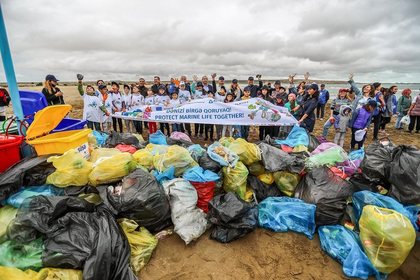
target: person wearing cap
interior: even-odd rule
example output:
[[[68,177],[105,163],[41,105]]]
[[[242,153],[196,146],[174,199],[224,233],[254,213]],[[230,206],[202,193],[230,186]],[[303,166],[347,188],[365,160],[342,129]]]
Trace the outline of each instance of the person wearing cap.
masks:
[[[319,91],[318,84],[313,83],[308,86],[307,94],[300,104],[292,110],[295,112],[301,109],[301,114],[299,119],[298,124],[303,127],[309,132],[313,132],[316,120],[315,111],[318,101]]]
[[[351,146],[351,150],[355,149],[356,144],[358,145],[358,149],[361,149],[366,138],[367,131],[370,124],[372,120],[373,113],[377,106],[377,102],[374,100],[369,100],[365,105],[360,108],[356,109],[353,113],[349,125],[351,129],[352,133]],[[365,135],[361,141],[356,141],[356,132],[361,130],[365,130]]]
[[[191,100],[191,93],[186,88],[186,83],[184,81],[180,81],[178,95],[179,101],[180,99],[181,104],[188,102]]]
[[[242,90],[238,84],[238,80],[237,79],[233,79],[231,84],[230,91],[234,96],[235,101],[236,100],[239,100],[242,96],[243,95],[243,91]]]
[[[211,75],[212,79],[212,87],[214,91],[215,92],[217,93],[220,89],[221,87],[225,87],[225,80],[223,76],[219,76],[218,79],[217,86],[215,79],[217,75],[218,74],[214,73]]]
[[[57,82],[59,81],[54,75],[50,74],[48,74],[45,79],[44,86],[42,90],[42,92],[46,98],[48,105],[53,105],[64,104],[63,94],[59,88],[57,86]]]
[[[100,84],[98,87],[100,93],[99,97],[103,105],[107,111],[111,113],[113,108],[112,104],[112,100],[111,96],[108,91],[106,84]],[[112,124],[112,119],[110,115],[104,114],[103,113],[101,122],[102,124],[102,129],[106,132],[111,132]]]
[[[329,99],[329,91],[325,89],[325,84],[321,84],[320,87],[321,88],[319,98],[316,112],[317,118],[323,120],[325,111],[325,107]]]
[[[189,91],[191,94],[191,84],[188,82],[187,77],[188,76],[182,75],[180,78],[180,82],[183,82],[185,86],[185,90]]]
[[[123,96],[119,90],[120,87],[118,83],[112,80],[111,85],[110,95],[112,102],[113,109],[113,113],[120,112],[122,112],[124,108]],[[123,131],[123,126],[122,119],[113,117],[112,119],[113,127],[114,131],[117,131],[117,122],[121,134]]]
[[[331,104],[330,108],[331,110],[330,117],[325,123],[323,127],[323,131],[322,135],[325,139],[327,137],[329,129],[333,125],[340,113],[340,109],[343,105],[347,106],[351,105],[352,101],[348,98],[348,94],[350,90],[345,88],[341,88],[343,89],[339,89],[338,97],[334,99]]]
[[[248,79],[248,85],[250,88],[251,97],[254,98],[258,96],[258,93],[261,88],[262,88],[263,84],[263,82],[261,80],[261,75],[258,74],[257,76],[259,84],[258,86],[254,84],[254,79],[251,75]]]
[[[83,120],[87,120],[87,127],[93,130],[101,131],[101,126],[103,115],[109,116],[110,112],[107,111],[100,98],[96,96],[94,87],[91,85],[86,85],[86,91],[83,90],[83,86],[82,81],[83,77],[81,75],[78,81],[78,89],[79,93],[83,98],[84,107],[83,110]]]

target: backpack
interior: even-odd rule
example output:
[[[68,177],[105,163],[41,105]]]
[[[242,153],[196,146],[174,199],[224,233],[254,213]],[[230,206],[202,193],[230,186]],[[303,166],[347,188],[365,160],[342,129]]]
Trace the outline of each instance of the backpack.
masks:
[[[9,94],[6,89],[0,89],[0,107],[8,106],[10,103],[11,99]]]

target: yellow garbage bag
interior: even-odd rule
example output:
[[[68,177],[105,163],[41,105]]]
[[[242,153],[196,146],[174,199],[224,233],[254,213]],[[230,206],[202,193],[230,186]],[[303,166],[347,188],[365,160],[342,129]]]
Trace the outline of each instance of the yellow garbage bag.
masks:
[[[6,234],[7,232],[7,228],[10,223],[15,217],[18,209],[13,207],[9,205],[3,206],[5,207],[0,208],[0,243],[5,241],[7,238]]]
[[[102,158],[110,157],[115,155],[121,153],[121,151],[115,148],[98,148],[93,150],[92,149],[91,155],[89,161],[94,163],[95,162],[99,159]]]
[[[247,168],[242,162],[238,161],[234,168],[228,167],[223,167],[222,172],[223,170],[223,187],[226,192],[233,192],[239,195],[241,199],[245,200],[246,189],[247,179],[249,173]]]
[[[235,139],[232,137],[221,137],[223,138],[219,139],[218,143],[219,142],[222,146],[229,147],[232,142],[234,142]]]
[[[300,181],[301,178],[299,174],[287,172],[288,171],[278,171],[273,174],[276,185],[282,193],[290,197],[294,194],[296,186]]]
[[[137,164],[133,157],[130,153],[124,152],[115,155],[107,158],[101,158],[96,162],[92,171],[89,175],[89,183],[94,186],[105,184],[114,183],[119,181],[125,176],[137,168]]]
[[[274,182],[274,178],[273,173],[265,173],[258,176],[258,178],[259,180],[268,185],[272,185]]]
[[[256,144],[247,142],[247,141],[241,138],[237,138],[232,142],[230,143],[229,148],[232,152],[236,153],[239,157],[239,160],[243,162],[247,166],[252,164],[261,160],[261,152],[259,148]]]
[[[145,149],[152,153],[153,155],[164,154],[169,150],[167,149],[171,146],[165,145],[161,145],[148,143],[150,144],[146,145]]]
[[[130,246],[131,252],[131,256],[130,261],[131,267],[135,274],[138,274],[143,267],[148,263],[152,255],[152,254],[158,243],[158,239],[153,235],[144,227],[140,227],[137,232],[138,225],[135,221],[123,218],[125,219],[119,219],[119,223],[127,237]]]
[[[49,157],[47,161],[52,163],[57,170],[51,174],[47,178],[46,183],[51,184],[57,187],[79,186],[83,186],[87,185],[89,173],[91,172],[93,167],[92,163],[88,161],[79,153],[74,149],[65,152],[62,156],[55,156]]]
[[[363,207],[361,218],[359,219],[360,237],[362,245],[368,257],[376,269],[381,272],[389,274],[398,268],[405,260],[414,245],[416,238],[416,234],[413,226],[408,218],[396,211],[371,205],[367,205]]]
[[[49,268],[44,268],[37,272],[29,269],[24,271],[17,268],[0,266],[0,280],[53,280],[51,279],[60,280],[83,280],[82,270],[65,269]]]
[[[258,176],[263,174],[267,172],[266,171],[264,167],[260,161],[256,162],[255,162],[252,164],[247,166],[248,169],[250,174],[254,176]]]
[[[190,168],[198,165],[191,156],[188,150],[180,146],[176,145],[170,146],[165,154],[157,155],[153,156],[153,165],[156,170],[160,172],[164,172],[167,169],[172,166],[175,168],[175,176],[177,177],[183,174],[186,170]]]
[[[149,170],[153,168],[153,155],[149,150],[145,149],[140,149],[133,154],[133,156],[137,163]]]
[[[292,151],[292,152],[296,153],[303,152],[308,152],[308,150],[306,146],[302,145],[298,145],[294,147]]]

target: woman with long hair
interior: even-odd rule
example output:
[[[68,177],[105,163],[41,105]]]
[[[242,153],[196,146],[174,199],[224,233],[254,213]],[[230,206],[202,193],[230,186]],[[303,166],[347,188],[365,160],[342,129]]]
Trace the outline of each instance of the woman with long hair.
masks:
[[[302,112],[298,121],[299,124],[310,132],[313,132],[315,124],[316,119],[315,112],[314,112],[317,106],[318,102],[319,93],[319,89],[317,84],[313,83],[314,84],[309,85],[307,90],[307,94],[303,100],[301,104],[300,104],[291,111],[295,112],[301,108]]]
[[[362,89],[360,90],[356,85],[353,79],[354,75],[350,73],[348,83],[349,83],[351,87],[350,91],[354,93],[355,97],[353,101],[352,106],[353,112],[357,109],[361,108],[362,107],[366,104],[367,104],[369,100],[375,97],[374,91],[372,85],[368,84],[363,85]]]
[[[44,88],[43,86],[42,92],[46,98],[48,105],[51,105],[64,104],[63,94],[59,88],[57,87],[57,83],[58,81],[54,75],[48,74],[45,79],[44,84]]]

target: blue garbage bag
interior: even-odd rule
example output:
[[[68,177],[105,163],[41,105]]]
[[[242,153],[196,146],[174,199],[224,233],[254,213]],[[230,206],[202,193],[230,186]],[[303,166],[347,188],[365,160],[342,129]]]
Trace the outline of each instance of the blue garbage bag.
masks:
[[[186,170],[183,175],[183,178],[188,181],[197,182],[208,182],[217,181],[221,178],[218,174],[213,172],[209,170],[205,170],[201,167],[200,166],[196,166]]]
[[[361,149],[357,150],[351,151],[348,155],[349,160],[353,161],[358,160],[363,160],[365,153],[363,147]]]
[[[159,130],[157,132],[149,135],[149,143],[161,145],[167,145],[167,140],[165,135]]]
[[[96,138],[97,144],[97,145],[101,147],[105,145],[107,140],[109,136],[107,133],[101,132],[95,130],[92,132],[94,137]]]
[[[218,142],[216,141],[208,147],[207,152],[210,158],[215,161],[217,162],[222,166],[226,166],[234,167],[238,161],[239,160],[239,156],[232,151],[227,148],[223,146]],[[216,154],[215,148],[216,150],[218,149],[223,150],[223,151],[226,155],[227,156],[222,156],[217,153]]]
[[[259,226],[272,230],[276,232],[285,232],[289,230],[305,234],[310,239],[312,239],[316,228],[315,219],[315,215],[316,205],[306,203],[298,198],[280,197],[268,197],[259,204]]]
[[[277,139],[274,141],[276,145],[277,144],[281,145],[283,144],[288,146],[293,147],[300,145],[308,146],[309,144],[309,137],[305,129],[296,125],[295,125],[290,132],[286,139],[282,140]]]
[[[158,170],[153,170],[152,174],[161,185],[162,183],[162,182],[167,180],[171,180],[175,178],[175,170],[174,166],[170,166],[170,167],[162,172],[156,171]]]
[[[368,277],[372,275],[379,279],[386,279],[385,275],[379,273],[374,267],[367,256],[362,249],[358,235],[351,231],[340,225],[330,225],[328,226],[323,226],[319,227],[318,232],[322,249],[329,255],[343,265],[343,271],[346,276],[351,277],[355,277],[363,279],[368,279]]]
[[[64,189],[53,187],[55,186],[49,185],[41,185],[43,186],[38,186],[23,188],[18,192],[8,197],[4,204],[6,204],[10,205],[16,208],[19,208],[25,199],[32,197],[38,196],[42,195],[47,197],[52,196],[64,195]]]
[[[199,144],[194,144],[190,146],[187,149],[189,152],[192,158],[197,162],[199,162],[199,159],[205,155],[206,154],[206,150],[202,148]]]
[[[368,191],[361,191],[354,193],[352,197],[355,216],[358,221],[362,213],[363,207],[367,205],[373,205],[379,207],[391,209],[396,211],[407,217],[411,222],[416,230],[418,230],[417,219],[417,214],[415,214],[415,211],[410,211],[406,208],[400,203],[396,200],[390,197]]]

